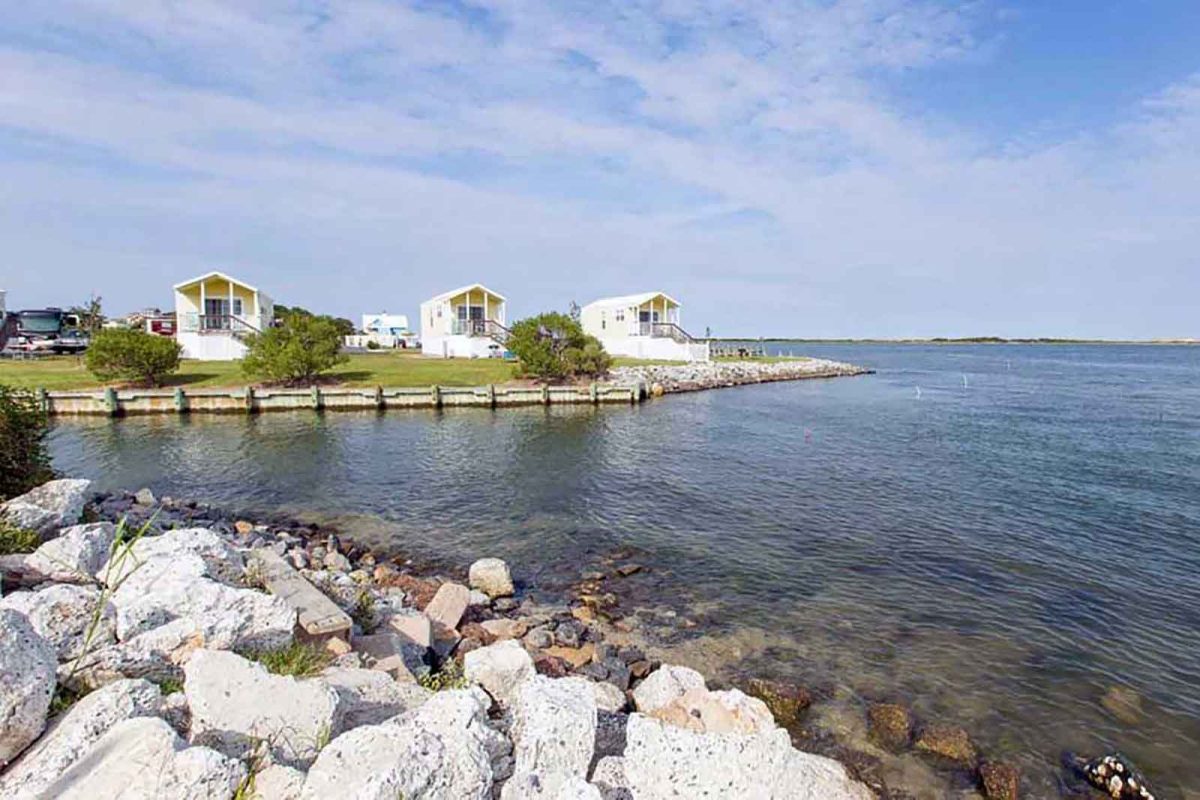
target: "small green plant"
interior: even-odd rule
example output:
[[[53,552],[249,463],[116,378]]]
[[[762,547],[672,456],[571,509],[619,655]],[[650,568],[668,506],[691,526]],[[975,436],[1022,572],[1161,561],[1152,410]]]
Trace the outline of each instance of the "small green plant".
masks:
[[[331,318],[292,313],[286,316],[280,325],[252,335],[247,340],[247,353],[241,365],[246,376],[295,385],[311,384],[323,373],[348,360],[340,351],[342,335],[337,324]]]
[[[183,691],[184,685],[182,681],[174,678],[168,678],[159,682],[158,685],[162,695],[165,696]]]
[[[368,634],[376,628],[376,602],[373,594],[365,589],[358,593],[354,607],[350,612],[351,618]]]
[[[45,441],[49,428],[48,416],[33,392],[0,384],[0,501],[23,494],[54,477]]]
[[[179,368],[182,346],[174,339],[133,329],[107,329],[99,332],[94,336],[87,351],[86,360],[87,368],[98,378],[106,381],[113,380],[136,381],[152,386],[159,386],[167,376]]]
[[[14,526],[0,518],[0,555],[20,554],[33,552],[41,543],[40,536],[34,531]]]
[[[332,654],[320,647],[300,642],[293,642],[286,646],[269,650],[259,650],[245,651],[240,654],[246,658],[262,664],[273,674],[294,676],[298,678],[311,677],[320,674],[331,662],[333,658]]]
[[[433,692],[467,688],[469,684],[458,663],[452,660],[447,660],[438,672],[432,672],[418,677],[418,684]]]
[[[49,715],[53,717],[65,712],[75,705],[78,701],[91,692],[84,690],[78,690],[59,685],[56,688],[50,704]]]

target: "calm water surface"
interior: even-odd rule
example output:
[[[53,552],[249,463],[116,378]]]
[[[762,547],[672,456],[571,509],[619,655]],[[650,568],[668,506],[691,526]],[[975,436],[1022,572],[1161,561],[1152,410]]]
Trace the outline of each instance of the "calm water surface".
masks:
[[[876,376],[755,386],[674,397],[636,407],[425,412],[62,422],[51,436],[57,469],[94,478],[105,488],[140,488],[252,510],[279,509],[344,517],[365,534],[404,551],[461,563],[485,553],[508,557],[532,586],[561,584],[597,553],[635,545],[670,600],[694,611],[702,623],[701,649],[728,675],[770,664],[799,678],[842,684],[865,697],[908,698],[922,714],[964,724],[990,749],[1022,762],[1035,796],[1055,796],[1053,768],[1061,748],[1092,752],[1117,746],[1138,761],[1169,795],[1200,796],[1200,353],[1200,347],[784,345],[782,349],[851,361],[878,369]],[[1099,701],[1113,686],[1131,689],[1141,697],[1141,718],[1116,719]]]

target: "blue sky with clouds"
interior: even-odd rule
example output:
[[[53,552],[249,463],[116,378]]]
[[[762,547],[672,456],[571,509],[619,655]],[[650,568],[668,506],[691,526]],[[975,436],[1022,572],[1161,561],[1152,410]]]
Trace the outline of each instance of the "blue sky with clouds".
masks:
[[[347,316],[383,309],[414,314],[421,298],[476,279],[509,296],[511,317],[607,295],[662,288],[683,300],[685,327],[725,335],[874,336],[945,335],[1200,336],[1200,4],[1192,0],[856,0],[464,1],[50,0],[0,6],[0,281],[12,306],[71,305],[95,290],[111,313],[170,302],[170,284],[211,268],[233,272],[287,302]]]

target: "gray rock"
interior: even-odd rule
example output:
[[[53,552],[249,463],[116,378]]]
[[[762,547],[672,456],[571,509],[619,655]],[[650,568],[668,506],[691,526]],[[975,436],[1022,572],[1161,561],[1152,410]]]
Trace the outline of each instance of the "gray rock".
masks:
[[[428,648],[432,646],[433,640],[431,623],[425,615],[409,609],[392,613],[387,617],[384,625],[389,631],[399,635],[414,645],[423,648]]]
[[[77,658],[83,654],[86,647],[93,648],[104,647],[115,642],[115,613],[111,605],[105,601],[101,609],[102,593],[96,588],[71,584],[50,584],[36,591],[11,593],[0,600],[0,608],[8,608],[23,613],[35,631],[53,646],[58,660],[63,661]]]
[[[497,598],[492,604],[492,606],[497,612],[506,613],[514,610],[519,607],[517,601],[510,597]]]
[[[554,639],[553,633],[548,626],[542,626],[531,630],[522,638],[527,647],[537,650],[553,647]]]
[[[136,717],[154,716],[158,712],[162,696],[157,686],[145,680],[126,680],[111,684],[84,697],[53,723],[42,737],[22,754],[0,777],[0,796],[16,800],[35,800],[62,774],[82,757],[107,731],[118,723]]]
[[[571,778],[562,785],[555,796],[555,800],[604,800],[597,787],[580,778]]]
[[[367,667],[387,674],[397,681],[413,683],[421,676],[429,673],[429,667],[425,660],[427,650],[396,633],[381,633],[365,636],[353,636],[351,643],[355,651],[363,656]]]
[[[464,674],[467,680],[480,686],[503,708],[508,707],[520,685],[536,674],[532,658],[519,643],[513,640],[505,640],[467,653],[464,659]]]
[[[324,800],[335,797],[350,800],[452,800],[490,800],[494,777],[490,762],[504,750],[504,739],[486,723],[487,699],[478,691],[452,690],[439,693],[421,707],[379,725],[361,727],[339,736],[322,751],[309,771],[301,796],[305,800]]]
[[[176,732],[185,738],[190,737],[191,721],[191,716],[185,693],[181,691],[176,691],[162,698],[159,716],[168,722]]]
[[[592,688],[586,680],[578,678],[551,679],[538,675],[520,684],[512,703],[512,739],[514,744],[515,766],[513,778],[505,786],[501,796],[502,800],[518,800],[536,791],[551,797],[572,778],[585,778],[592,759],[597,723],[597,711]]]
[[[378,670],[362,669],[330,668],[322,672],[321,679],[339,695],[339,716],[334,728],[334,735],[365,725],[375,725],[418,707],[432,697],[432,692],[414,683],[403,683]]]
[[[56,684],[55,672],[57,661],[54,647],[36,633],[24,614],[10,609],[0,609],[0,679],[0,769],[8,764],[42,733]]]
[[[469,607],[488,606],[491,602],[491,598],[486,594],[476,589],[471,589],[469,597]]]
[[[656,800],[668,798],[719,798],[733,800],[870,800],[874,794],[863,785],[852,780],[837,761],[793,750],[788,732],[778,728],[756,735],[695,733],[634,713],[629,720],[624,761],[625,773],[632,795],[639,800]]]
[[[600,710],[597,716],[597,727],[593,761],[606,757],[622,755],[625,751],[627,739],[627,728],[629,715],[621,712],[611,712]]]
[[[109,555],[115,532],[115,526],[108,522],[71,526],[61,531],[59,536],[46,542],[27,558],[29,566],[56,582],[91,583],[99,574]]]
[[[514,585],[508,565],[503,560],[496,558],[483,558],[472,563],[469,569],[469,584],[472,589],[477,589],[491,598],[508,597],[514,593]]]
[[[325,556],[322,562],[325,569],[344,573],[350,571],[352,566],[350,560],[344,555],[336,551],[330,551]]]
[[[61,479],[47,482],[25,494],[11,499],[0,505],[0,518],[17,527],[33,530],[47,538],[59,529],[78,523],[90,490],[91,482],[87,480]]]
[[[201,650],[194,654],[185,667],[185,691],[191,713],[191,738],[194,743],[207,745],[235,758],[245,758],[256,741],[266,740],[273,760],[291,766],[307,766],[315,759],[322,746],[331,736],[339,715],[339,694],[320,680],[297,681],[294,677],[271,675],[263,666],[226,651]]]
[[[554,636],[556,643],[562,646],[573,648],[580,647],[585,630],[584,626],[574,619],[562,621],[555,629]]]
[[[644,679],[633,691],[633,698],[636,709],[643,713],[650,713],[674,701],[690,689],[698,688],[702,689],[706,688],[705,679],[699,672],[686,667],[670,665],[663,665]]]
[[[41,797],[59,800],[96,800],[100,798],[117,798],[130,800],[229,800],[247,773],[243,764],[206,747],[189,747],[162,719],[139,717],[118,723],[96,742],[87,753],[48,787]]]
[[[148,488],[142,488],[135,493],[134,497],[136,504],[144,506],[152,506],[156,504],[157,500],[152,491]]]
[[[202,633],[204,646],[215,649],[270,649],[286,645],[291,641],[297,615],[283,599],[249,589],[235,588],[205,576],[209,566],[198,554],[184,552],[174,556],[156,555],[128,573],[112,596],[112,603],[116,610],[117,638],[123,642],[171,621],[185,619],[193,621]]]

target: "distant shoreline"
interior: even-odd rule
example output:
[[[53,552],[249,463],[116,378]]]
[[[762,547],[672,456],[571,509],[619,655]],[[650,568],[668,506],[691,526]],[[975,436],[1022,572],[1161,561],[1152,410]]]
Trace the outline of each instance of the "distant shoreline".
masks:
[[[936,345],[987,344],[1065,345],[1128,345],[1163,346],[1200,345],[1200,339],[1161,339],[1137,340],[1037,338],[965,337],[961,338],[852,338],[730,337],[714,337],[709,341],[720,342],[751,342],[807,344],[885,344],[908,345],[913,344]]]

